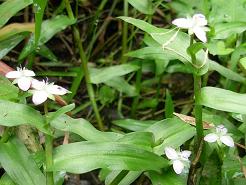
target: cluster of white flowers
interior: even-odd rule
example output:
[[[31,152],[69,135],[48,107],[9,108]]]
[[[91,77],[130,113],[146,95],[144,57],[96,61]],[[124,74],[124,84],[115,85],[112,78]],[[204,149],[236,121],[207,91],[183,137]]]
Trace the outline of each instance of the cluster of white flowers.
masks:
[[[68,90],[60,86],[56,85],[53,84],[55,83],[49,83],[46,81],[39,81],[33,78],[36,74],[34,72],[25,68],[17,68],[17,71],[11,71],[6,74],[6,78],[14,79],[13,83],[18,85],[19,88],[24,91],[27,91],[33,94],[32,99],[33,103],[36,105],[42,104],[44,102],[49,98],[53,100],[55,100],[55,96],[53,95],[63,95],[69,92]],[[31,90],[28,89],[32,88],[31,89]]]
[[[179,174],[183,173],[187,173],[190,165],[190,161],[189,158],[191,154],[191,151],[186,150],[179,152],[181,151],[177,151],[171,147],[167,147],[164,149],[166,157],[171,160],[175,173]],[[222,143],[230,147],[234,147],[234,142],[232,138],[228,133],[227,135],[228,130],[223,126],[225,125],[219,125],[215,128],[215,132],[208,134],[204,137],[204,140],[210,143],[215,142],[217,141],[219,145],[220,144]]]
[[[210,28],[206,27],[207,23],[206,17],[202,14],[196,14],[191,18],[192,17],[183,18],[179,18],[172,21],[172,24],[176,25],[178,27],[184,29],[188,29],[189,36],[190,35],[192,35],[194,33],[198,39],[205,43],[206,42],[207,42],[206,32],[210,30],[208,29]]]

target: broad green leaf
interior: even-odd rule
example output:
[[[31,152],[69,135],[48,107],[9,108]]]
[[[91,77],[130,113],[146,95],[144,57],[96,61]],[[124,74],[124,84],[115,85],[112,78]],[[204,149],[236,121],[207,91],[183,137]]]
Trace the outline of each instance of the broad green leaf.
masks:
[[[97,84],[105,82],[112,79],[116,77],[122,76],[126,74],[130,73],[139,69],[139,66],[135,64],[131,63],[127,64],[116,65],[114,66],[97,69],[96,70],[92,68],[90,70],[90,79],[92,83]]]
[[[11,179],[8,174],[7,176],[7,173],[4,173],[1,177],[0,182],[1,185],[16,185]]]
[[[231,22],[229,23],[219,23],[214,26],[215,31],[215,35],[214,39],[225,39],[231,35],[233,34],[237,34],[237,33],[239,34],[245,31],[246,29],[246,22]]]
[[[210,61],[209,66],[209,70],[216,71],[223,76],[228,79],[235,81],[240,82],[244,84],[246,83],[246,79],[242,76],[235,72],[219,64],[218,63],[211,60]]]
[[[184,176],[178,175],[175,173],[170,171],[166,172],[167,171],[160,173],[156,173],[158,172],[150,171],[152,172],[148,172],[149,177],[153,185],[182,185],[186,184],[186,180]]]
[[[51,126],[59,130],[71,132],[75,133],[79,135],[86,140],[91,141],[111,141],[116,140],[122,136],[122,135],[117,133],[111,132],[102,132],[93,127],[87,120],[81,118],[77,119],[74,119],[70,117],[67,115],[62,115],[57,118],[53,120],[50,122]]]
[[[109,80],[105,82],[104,83],[109,86],[114,88],[120,92],[125,93],[128,97],[129,95],[129,97],[138,95],[137,91],[136,90],[135,86],[130,85],[128,82],[121,77],[116,77],[114,78]]]
[[[0,23],[0,27],[1,27],[13,16],[18,12],[26,7],[31,4],[32,4],[33,1],[31,0],[6,0],[5,2],[0,5],[0,18],[1,16]]]
[[[79,143],[74,143],[60,146],[55,149],[54,154],[54,162],[53,169],[58,171],[63,170],[73,173],[84,173],[95,169],[102,168],[108,168],[114,170],[131,170],[135,171],[142,170],[158,170],[168,165],[168,161],[163,158],[145,150],[138,148],[134,147],[133,145],[114,142],[77,142]]]
[[[12,139],[6,143],[0,143],[0,162],[3,167],[7,173],[16,184],[21,185],[36,185],[38,181],[38,185],[46,185],[45,181],[46,181],[45,177],[42,173],[33,159],[24,145],[16,139]]]
[[[23,32],[34,32],[34,24],[32,23],[14,23],[10,24],[6,26],[1,29],[0,30],[0,41],[2,41],[11,37],[15,35],[19,34]]]
[[[147,150],[149,151],[152,151],[152,146],[154,146],[154,138],[152,133],[150,132],[133,132],[125,135],[118,139],[117,142],[122,143],[134,145],[137,147],[141,147],[139,148]]]
[[[190,36],[187,34],[182,32],[177,29],[173,29],[171,30],[158,28],[144,21],[128,17],[119,17],[123,20],[136,26],[151,35],[154,40],[160,44],[160,49],[161,49],[168,53],[169,55],[174,56],[182,62],[189,66],[193,66],[194,70],[196,70],[198,74],[203,74],[207,72],[209,63],[207,59],[207,54],[202,50],[197,53],[196,59],[196,64],[192,64],[191,58],[188,54],[186,50],[189,46]]]
[[[6,55],[7,55],[9,51],[10,51],[23,40],[26,36],[25,34],[17,34],[19,35],[15,35],[5,40],[1,41],[0,42],[0,59],[1,59]]]
[[[212,9],[209,15],[209,22],[213,24],[223,22],[233,22],[237,21],[246,22],[245,20],[246,14],[246,8],[245,6],[246,0],[229,0],[231,1],[225,0],[211,0]]]
[[[129,3],[135,8],[142,13],[147,14],[153,14],[152,0],[128,0]]]
[[[226,48],[225,43],[223,41],[220,41],[216,42],[211,42],[207,44],[208,50],[209,48],[209,53],[213,55],[227,55],[233,52],[235,50],[232,48]]]
[[[107,176],[105,180],[105,185],[129,185],[133,183],[143,172],[141,171],[129,171],[129,172],[125,170],[123,171],[115,170],[111,172],[107,175]]]
[[[154,134],[155,139],[156,147],[154,147],[154,152],[159,155],[162,155],[165,147],[170,146],[176,148],[178,147],[188,140],[192,138],[195,134],[195,128],[189,125],[183,121],[176,117],[172,118],[170,118],[156,122],[156,123],[144,130],[144,131],[151,132]]]
[[[47,2],[47,0],[33,0],[34,5],[33,3],[33,5],[35,14],[35,37],[34,35],[35,40],[34,43],[35,41],[35,46],[37,46],[38,45],[41,32],[41,28],[44,12]]]
[[[8,80],[4,77],[0,76],[0,99],[7,100],[15,100],[19,97],[18,96],[19,89],[15,86]]]
[[[122,120],[114,120],[113,123],[114,124],[120,127],[133,131],[142,131],[150,126],[155,123],[157,122],[153,120],[144,121],[131,119],[124,119]]]
[[[47,20],[42,23],[41,34],[39,40],[38,46],[40,46],[44,44],[49,40],[57,33],[63,30],[68,26],[74,24],[76,20],[74,19],[70,19],[66,16],[60,15],[48,20]],[[36,49],[34,35],[32,35],[28,42],[22,51],[19,57],[19,60],[22,60]]]
[[[48,119],[50,123],[51,121],[66,113],[69,112],[75,108],[75,104],[73,104],[75,103],[64,106],[60,108],[55,112],[49,114]]]
[[[37,111],[29,106],[22,104],[14,103],[9,101],[1,100],[0,101],[0,125],[8,126],[8,127],[20,125],[29,125],[33,126],[37,128],[42,132],[50,134],[50,131],[47,130],[47,128],[45,128],[45,121],[43,117],[40,113],[41,112]]]
[[[99,91],[99,99],[101,103],[102,105],[103,103],[103,105],[112,103],[116,97],[115,89],[113,89],[105,85],[101,87]]]
[[[245,110],[246,104],[246,95],[237,93],[227,90],[219,88],[213,87],[203,87],[201,91],[201,99],[199,100],[199,104],[204,105],[204,106],[219,110],[224,111],[236,113],[246,114],[246,108]]]

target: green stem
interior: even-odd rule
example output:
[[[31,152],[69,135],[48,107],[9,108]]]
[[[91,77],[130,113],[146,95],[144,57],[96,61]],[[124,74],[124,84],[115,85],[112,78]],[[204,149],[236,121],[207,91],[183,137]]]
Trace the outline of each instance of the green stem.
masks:
[[[53,172],[51,171],[47,171],[50,170],[52,168],[53,164],[53,137],[51,135],[45,134],[45,150],[46,166],[46,184],[49,185],[54,185],[54,181]],[[48,105],[46,101],[44,104],[44,111],[46,117],[48,113]],[[49,128],[50,126],[48,122],[47,121],[46,123]]]
[[[90,80],[90,76],[88,67],[87,62],[87,58],[81,41],[80,34],[77,27],[75,26],[73,26],[73,34],[74,38],[79,50],[79,52],[81,63],[81,71],[78,75],[77,80],[80,81],[76,84],[80,84],[83,75],[82,72],[83,71],[85,78],[87,90],[92,106],[98,123],[99,127],[100,130],[104,130],[104,126],[98,109],[97,103],[96,103],[94,90],[92,84]],[[70,5],[69,0],[66,0],[66,7],[68,14],[71,19],[75,17],[74,16]]]
[[[197,134],[198,148],[202,140],[204,135],[203,132],[202,114],[202,104],[201,106],[198,102],[201,97],[201,76],[200,76],[196,74],[193,75],[194,81],[194,87],[195,103],[194,111],[195,113],[196,129]]]
[[[125,63],[127,59],[128,58],[123,55],[127,52],[127,45],[128,29],[128,24],[125,20],[123,23],[122,38],[122,54],[121,63]],[[126,0],[124,0],[124,16],[128,16],[128,1]]]

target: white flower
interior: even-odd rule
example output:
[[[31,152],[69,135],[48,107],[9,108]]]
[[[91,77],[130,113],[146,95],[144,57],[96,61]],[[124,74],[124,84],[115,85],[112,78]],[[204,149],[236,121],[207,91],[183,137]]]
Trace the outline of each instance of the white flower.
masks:
[[[8,78],[15,79],[13,82],[13,84],[16,84],[17,83],[19,88],[24,91],[26,91],[30,88],[33,75],[34,77],[35,75],[35,73],[33,71],[29,70],[24,67],[25,68],[18,68],[17,66],[17,71],[12,71],[8,72],[5,76]]]
[[[202,14],[195,14],[191,19],[190,17],[184,18],[179,18],[172,21],[172,25],[173,24],[180,28],[188,29],[189,36],[190,35],[192,35],[194,33],[197,37],[197,38],[203,42],[207,42],[206,31],[209,31],[209,29],[210,28],[206,27],[207,23],[206,17]]]
[[[191,153],[191,151],[185,150],[181,152],[179,150],[178,152],[174,149],[170,147],[166,147],[165,149],[165,153],[168,159],[171,159],[173,166],[174,171],[178,174],[180,174],[183,172],[181,171],[187,172],[189,167],[190,162],[188,158],[190,157]]]
[[[231,136],[227,134],[228,130],[223,126],[225,125],[219,125],[216,127],[216,131],[215,133],[211,133],[205,136],[204,139],[206,141],[212,143],[212,142],[216,142],[216,141],[220,143],[221,142],[226,145],[230,147],[234,147],[234,142]]]
[[[60,86],[56,85],[53,84],[55,83],[49,83],[43,80],[44,81],[40,81],[33,79],[32,82],[32,86],[33,90],[28,91],[31,92],[33,94],[32,99],[33,103],[36,105],[38,105],[44,102],[49,98],[53,100],[55,100],[55,96],[53,95],[63,95],[69,92],[68,90]]]

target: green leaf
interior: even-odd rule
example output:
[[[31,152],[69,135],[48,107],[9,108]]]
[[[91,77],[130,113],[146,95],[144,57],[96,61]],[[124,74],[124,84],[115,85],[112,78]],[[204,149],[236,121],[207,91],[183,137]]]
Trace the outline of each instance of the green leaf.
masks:
[[[9,142],[5,143],[0,143],[0,162],[3,167],[7,173],[16,184],[21,185],[36,185],[38,181],[38,185],[45,185],[45,177],[40,170],[24,145],[22,143],[15,139],[11,139]]]
[[[213,24],[215,23],[226,22],[233,22],[237,21],[242,22],[246,22],[245,20],[246,14],[246,10],[245,5],[246,1],[244,0],[229,0],[231,1],[225,0],[211,0],[212,9],[209,15],[209,22]]]
[[[0,99],[5,100],[16,100],[18,99],[18,95],[19,89],[15,86],[8,80],[5,77],[1,76],[0,77]]]
[[[41,28],[44,12],[47,2],[47,0],[32,0],[34,1],[33,3],[35,15],[35,34],[34,38],[35,46],[37,46],[38,45],[41,32]]]
[[[58,60],[54,53],[47,47],[45,45],[41,45],[39,48],[39,50],[35,50],[37,51],[35,52],[42,56],[54,62],[57,62]],[[58,63],[54,63],[55,65]]]
[[[245,110],[246,104],[246,95],[233,92],[228,90],[212,87],[203,87],[201,91],[201,99],[199,100],[199,104],[204,105],[204,106],[219,110],[224,111],[236,113],[246,114],[246,108]]]
[[[57,33],[63,30],[68,26],[73,24],[77,21],[75,19],[71,19],[66,16],[60,15],[48,20],[47,20],[42,23],[41,34],[39,40],[38,46],[40,46],[44,44],[49,40]],[[32,35],[27,44],[26,44],[19,57],[19,60],[22,60],[36,49],[34,35]]]
[[[109,86],[114,88],[120,92],[125,93],[128,97],[129,95],[129,97],[138,95],[137,91],[136,90],[135,86],[130,85],[130,84],[121,77],[116,77],[112,79],[105,82],[104,83]]]
[[[29,5],[32,4],[32,0],[6,0],[5,2],[0,5],[0,18],[1,16],[0,23],[0,27],[1,27],[13,16],[18,12]]]
[[[0,184],[3,185],[16,185],[11,179],[7,173],[4,173],[1,178],[0,180]]]
[[[220,74],[228,79],[235,81],[240,82],[244,84],[246,83],[246,79],[242,76],[235,72],[219,64],[218,63],[211,60],[210,61],[209,66],[209,70],[214,70],[218,72]]]
[[[62,115],[57,118],[53,120],[50,122],[51,126],[59,130],[72,132],[77,134],[81,136],[83,138],[89,141],[111,141],[116,140],[122,136],[122,135],[117,133],[111,132],[103,132],[99,131],[95,128],[86,120],[81,118],[77,119],[74,119],[70,117],[67,115]]]
[[[115,97],[115,90],[109,87],[104,85],[104,86],[101,87],[99,91],[99,99],[101,103],[101,104],[105,105],[106,104],[112,103],[114,101]]]
[[[10,51],[23,40],[25,40],[23,39],[27,36],[24,34],[19,34],[8,38],[8,39],[0,41],[0,59],[1,59],[6,55],[7,55],[9,51]]]
[[[215,31],[215,35],[214,39],[225,39],[229,37],[229,36],[233,34],[237,34],[237,33],[239,34],[245,31],[246,29],[246,22],[232,22],[228,23],[219,23],[214,26]]]
[[[135,8],[142,13],[151,15],[152,14],[153,14],[152,0],[128,0],[129,3]]]
[[[84,173],[95,169],[102,168],[107,168],[115,170],[132,170],[136,171],[141,170],[158,170],[163,167],[167,166],[168,161],[163,158],[156,155],[155,154],[139,148],[137,148],[129,144],[125,144],[113,142],[77,142],[79,143],[74,143],[60,146],[55,149],[54,154],[54,162],[53,169],[58,171],[63,170],[73,173]]]
[[[105,82],[112,79],[116,77],[122,76],[126,74],[130,73],[139,69],[139,66],[135,64],[131,63],[127,64],[117,65],[114,66],[97,69],[90,68],[90,74],[91,82],[95,84],[97,84]]]
[[[175,148],[179,147],[181,145],[188,140],[192,138],[195,134],[195,128],[189,125],[183,121],[176,117],[172,118],[170,118],[156,122],[156,123],[144,130],[144,131],[151,132],[154,134],[156,146],[154,149],[155,153],[159,155],[162,155],[166,146],[171,146]]]
[[[120,127],[133,131],[141,131],[147,128],[153,124],[157,122],[153,120],[148,120],[144,121],[131,119],[124,119],[122,120],[114,120],[113,123],[114,124]]]
[[[148,171],[149,177],[153,185],[182,185],[186,184],[186,178],[185,180],[184,176],[178,175],[175,173],[170,171],[166,172],[166,171],[162,173],[158,173],[153,171],[149,172]]]
[[[233,52],[235,50],[232,48],[226,48],[225,43],[222,41],[217,41],[219,42],[214,42],[208,43],[207,48],[208,46],[209,52],[210,54],[215,55],[227,55]]]
[[[128,17],[119,17],[123,20],[136,26],[151,35],[154,40],[158,43],[159,43],[159,48],[165,51],[168,55],[175,56],[176,58],[190,67],[192,66],[196,72],[196,73],[201,75],[207,72],[209,63],[207,59],[207,54],[202,50],[197,53],[196,60],[197,64],[192,64],[192,62],[191,58],[186,51],[186,50],[189,46],[190,36],[187,34],[180,31],[176,29],[168,30],[170,29],[164,29],[158,28],[144,21]]]
[[[60,108],[55,112],[51,113],[49,113],[48,120],[48,122],[51,122],[53,120],[66,113],[69,112],[75,108],[75,104],[73,104],[75,103],[64,106]]]
[[[41,112],[37,111],[29,106],[22,104],[14,103],[9,101],[1,100],[0,101],[0,125],[8,126],[11,127],[11,126],[24,125],[26,124],[31,125],[37,128],[42,132],[50,134],[50,131],[47,130],[47,128],[45,128],[45,121],[43,117],[40,113]]]

